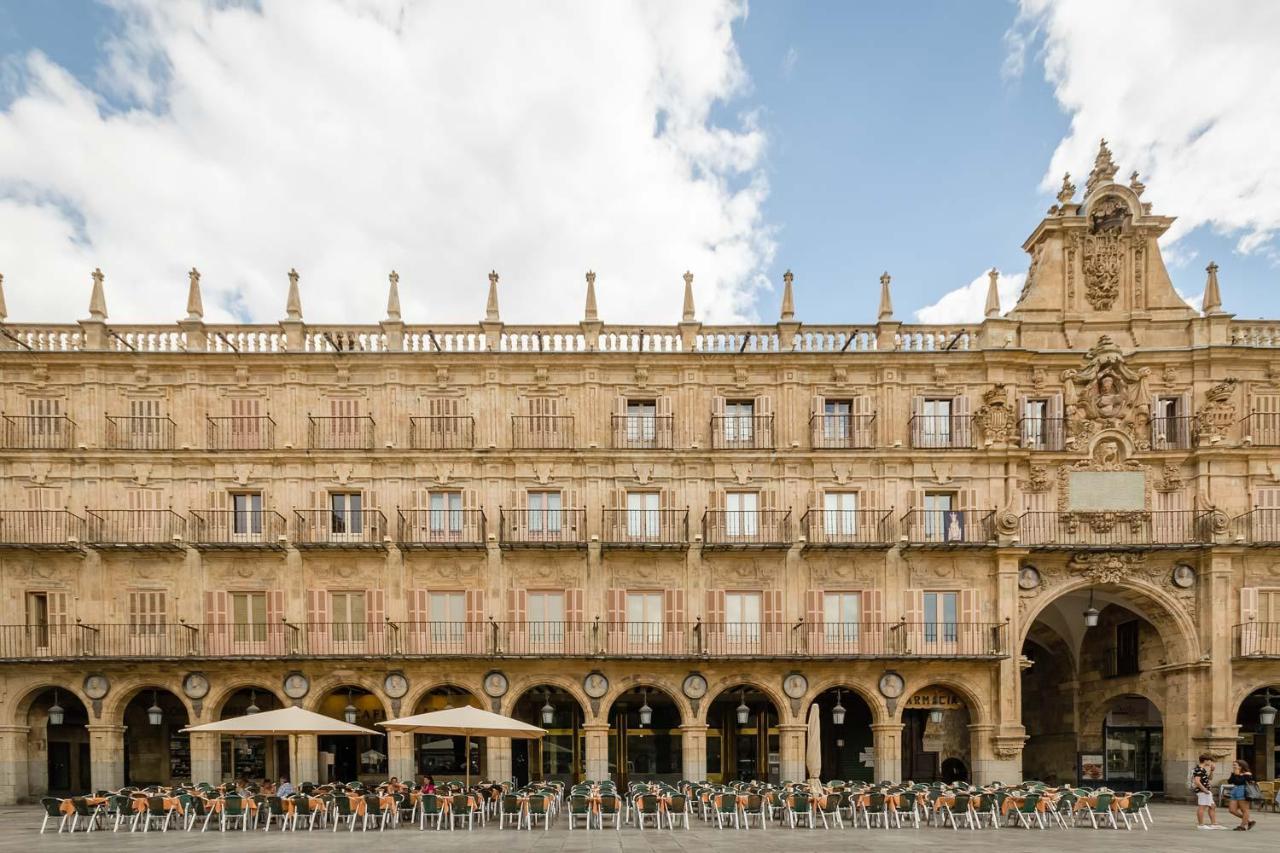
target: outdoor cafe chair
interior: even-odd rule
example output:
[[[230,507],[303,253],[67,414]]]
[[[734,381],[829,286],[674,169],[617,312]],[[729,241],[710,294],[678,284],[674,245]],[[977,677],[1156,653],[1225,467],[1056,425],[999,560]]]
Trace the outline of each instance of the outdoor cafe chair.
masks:
[[[1154,822],[1150,809],[1150,803],[1154,795],[1152,791],[1146,790],[1133,792],[1144,797],[1142,811],[1146,819],[1147,824],[1151,826]],[[1266,789],[1260,781],[1259,785],[1264,795],[1262,803],[1262,806],[1271,805],[1273,811],[1277,810],[1275,801],[1276,791],[1276,783],[1271,781],[1271,791],[1269,796]]]
[[[750,829],[753,819],[761,829],[766,829],[769,817],[769,810],[768,801],[765,795],[755,792],[746,794],[744,803],[740,804],[739,815],[744,829]]]
[[[816,829],[815,805],[808,793],[793,793],[787,796],[787,813],[790,826],[794,829],[799,822],[807,822],[810,829]],[[824,827],[826,826],[824,817]]]
[[[891,820],[896,817],[896,813],[890,811],[886,796],[882,791],[872,791],[867,794],[867,803],[862,807],[864,823],[869,830],[874,819],[882,828],[889,828]]]
[[[44,811],[43,819],[41,824],[40,833],[44,833],[50,820],[58,821],[57,833],[61,833],[65,829],[70,830],[70,826],[75,816],[74,811],[70,814],[64,813],[61,808],[62,801],[52,797],[45,797],[39,800]]]
[[[107,793],[106,797],[107,801],[103,813],[104,819],[113,821],[113,832],[118,832],[120,825],[132,818],[131,799],[127,795]]]
[[[1113,795],[1108,792],[1098,792],[1096,796],[1095,802],[1086,812],[1094,829],[1098,829],[1098,819],[1102,818],[1104,826],[1109,822],[1112,829],[1118,828],[1113,807]]]
[[[549,829],[550,823],[550,802],[551,798],[549,795],[536,793],[529,796],[527,804],[526,821],[526,830],[531,830],[534,823],[538,821],[542,822],[544,831]]]
[[[1028,791],[1020,803],[1012,810],[1018,825],[1028,829],[1033,821],[1041,829],[1047,828],[1040,807],[1041,795],[1039,791]]]
[[[323,813],[319,810],[312,808],[310,796],[300,793],[292,796],[288,799],[292,805],[292,811],[283,814],[281,826],[282,830],[290,830],[297,831],[299,818],[306,821],[306,829],[310,831],[314,826],[317,817]]]
[[[500,798],[498,816],[500,829],[505,828],[507,821],[514,821],[516,830],[520,828],[522,820],[522,811],[519,799],[515,794],[507,793]]]
[[[220,831],[226,831],[229,824],[234,826],[238,822],[241,830],[248,830],[249,812],[241,797],[233,795],[225,795],[221,800],[222,805],[221,810],[218,814]]]
[[[162,831],[167,831],[169,823],[175,815],[175,810],[166,807],[165,796],[152,794],[145,798],[145,810],[137,812],[134,815],[130,831],[137,831],[140,823],[143,833],[148,832],[154,824],[158,823]]]
[[[378,794],[365,794],[362,798],[364,805],[364,813],[362,817],[362,830],[368,831],[371,823],[376,824],[379,830],[385,830],[387,824],[393,817],[392,809],[384,808]]]
[[[944,802],[938,806],[935,813],[939,816],[940,825],[945,827],[949,822],[953,829],[958,831],[959,827],[958,822],[961,814],[963,814],[967,827],[971,830],[975,829],[975,818],[971,806],[971,797],[966,793],[955,793],[951,806]]]
[[[726,824],[730,824],[736,829],[740,827],[736,792],[729,791],[716,793],[711,796],[714,818],[718,829],[724,829]]]
[[[615,830],[620,830],[624,811],[621,796],[615,792],[609,793],[602,793],[598,818],[598,825],[602,830],[606,820],[612,820]]]
[[[685,793],[675,793],[670,795],[666,810],[669,828],[674,829],[677,821],[680,821],[685,829],[689,829],[689,822],[691,811],[689,799]]]
[[[841,815],[841,807],[847,795],[841,792],[833,792],[826,796],[825,805],[814,802],[823,821],[824,827],[828,826],[827,822],[829,818],[833,819],[837,827],[844,828],[843,819]]]
[[[1077,797],[1068,790],[1059,794],[1057,800],[1052,803],[1047,812],[1050,822],[1056,822],[1062,828],[1074,827],[1077,814],[1076,809]]]
[[[333,831],[336,831],[343,821],[347,822],[349,831],[354,831],[355,825],[359,817],[356,810],[352,805],[349,796],[344,791],[338,791],[333,798]]]
[[[1144,812],[1144,808],[1148,802],[1145,794],[1138,792],[1130,795],[1126,805],[1118,809],[1120,816],[1124,823],[1127,830],[1132,830],[1130,818],[1139,824],[1145,832],[1148,828],[1147,822]]]
[[[661,802],[656,794],[641,794],[635,797],[635,815],[638,827],[643,832],[646,820],[652,820],[654,828],[661,828]]]
[[[574,791],[570,796],[569,807],[567,814],[569,829],[573,830],[578,819],[581,818],[586,829],[591,829],[593,815],[591,805],[584,791]]]

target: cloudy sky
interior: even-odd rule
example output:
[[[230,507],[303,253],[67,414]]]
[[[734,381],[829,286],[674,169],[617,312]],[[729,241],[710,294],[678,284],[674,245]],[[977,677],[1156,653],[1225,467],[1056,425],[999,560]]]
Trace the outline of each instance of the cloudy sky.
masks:
[[[1219,262],[1226,308],[1242,316],[1280,316],[1280,2],[1048,0],[897,3],[535,0],[424,2],[405,0],[0,0],[0,263],[10,320],[71,320],[86,315],[91,269],[103,268],[114,321],[167,321],[184,313],[187,269],[201,269],[207,318],[273,321],[283,317],[288,268],[298,268],[307,320],[374,322],[384,314],[387,273],[398,270],[405,319],[417,323],[475,321],[482,315],[489,269],[500,271],[503,318],[510,322],[575,322],[581,315],[585,271],[596,270],[601,315],[612,323],[677,321],[684,270],[693,270],[700,317],[707,320],[776,319],[782,272],[794,270],[801,320],[873,321],[881,271],[891,272],[898,317],[940,322],[979,317],[988,267],[998,267],[1007,308],[1027,266],[1020,246],[1051,202],[1064,170],[1084,178],[1105,135],[1124,174],[1139,169],[1157,212],[1179,216],[1163,247],[1177,288],[1194,302],[1209,259]]]

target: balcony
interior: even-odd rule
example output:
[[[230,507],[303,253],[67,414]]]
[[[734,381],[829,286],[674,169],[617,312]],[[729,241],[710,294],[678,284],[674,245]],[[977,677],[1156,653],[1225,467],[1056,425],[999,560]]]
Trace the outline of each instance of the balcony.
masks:
[[[1240,420],[1240,433],[1243,440],[1248,444],[1264,447],[1280,447],[1280,413],[1274,412],[1252,412]]]
[[[86,510],[87,530],[86,544],[97,549],[142,550],[180,550],[187,534],[186,521],[181,515],[167,509],[125,510],[99,510]]]
[[[915,415],[909,418],[909,427],[912,447],[922,449],[970,449],[974,448],[973,433],[973,417],[954,415]]]
[[[614,415],[612,419],[612,446],[616,449],[641,450],[660,449],[669,450],[673,448],[673,439],[674,421],[672,416]]]
[[[295,510],[295,547],[300,549],[313,548],[346,549],[385,549],[385,538],[388,534],[386,518],[379,510],[353,510],[337,511],[325,509],[321,510]]]
[[[371,416],[351,416],[319,417],[308,415],[308,448],[313,449],[338,450],[370,450],[374,448],[375,436],[375,423]]]
[[[188,530],[192,546],[201,550],[273,549],[282,551],[285,546],[283,540],[287,539],[287,522],[283,516],[271,510],[200,510],[190,512],[191,520]]]
[[[912,509],[901,517],[901,537],[908,546],[926,548],[944,548],[994,546],[996,542],[994,531],[994,511],[982,510],[938,510]]]
[[[1126,512],[1025,512],[1020,518],[1020,545],[1041,550],[1145,550],[1193,546],[1207,544],[1208,514],[1196,511],[1134,511]]]
[[[500,543],[503,548],[578,548],[586,546],[586,511],[582,509],[541,510],[540,509],[500,509]]]
[[[1169,417],[1153,417],[1150,424],[1151,434],[1151,450],[1184,450],[1192,448],[1196,432],[1196,419],[1189,416],[1171,416]]]
[[[689,544],[688,525],[688,510],[634,509],[602,510],[601,540],[603,545],[613,548],[661,549],[684,548]]]
[[[517,449],[571,449],[575,448],[574,437],[574,416],[558,416],[540,415],[538,416],[512,416],[512,448]]]
[[[772,415],[719,415],[711,417],[712,448],[718,450],[772,450],[774,446],[774,420]]]
[[[812,449],[868,449],[875,446],[874,428],[875,424],[875,415],[842,415],[813,415],[810,419],[811,441]]]
[[[1066,418],[1024,418],[1018,419],[1020,446],[1033,451],[1062,451],[1065,445]]]
[[[60,415],[30,416],[14,416],[4,415],[3,420],[3,439],[5,448],[15,450],[67,450],[75,447],[75,424],[70,418]]]
[[[471,450],[474,446],[474,419],[469,416],[416,416],[410,418],[409,445],[411,449],[430,450]]]
[[[169,417],[143,416],[116,416],[106,415],[106,447],[110,449],[127,450],[174,450],[175,424]]]
[[[482,510],[445,509],[427,510],[397,510],[396,545],[402,549],[454,549],[483,548],[486,544],[486,519]]]
[[[1233,629],[1235,658],[1273,659],[1280,658],[1280,622],[1263,622],[1251,621],[1246,623],[1235,625]]]
[[[707,510],[703,519],[703,532],[704,548],[715,549],[751,549],[788,548],[791,542],[790,510]]]
[[[1233,521],[1237,541],[1256,546],[1280,547],[1280,508],[1256,508],[1237,517]]]
[[[893,546],[895,539],[892,511],[878,510],[830,510],[814,508],[806,512],[801,521],[802,527],[806,532],[807,548],[849,548],[886,549]]]
[[[207,417],[207,445],[209,450],[269,450],[275,448],[275,421],[268,416],[228,416],[224,417]]]
[[[88,528],[86,519],[65,510],[2,510],[0,514],[0,548],[31,550],[80,550],[87,536]]]

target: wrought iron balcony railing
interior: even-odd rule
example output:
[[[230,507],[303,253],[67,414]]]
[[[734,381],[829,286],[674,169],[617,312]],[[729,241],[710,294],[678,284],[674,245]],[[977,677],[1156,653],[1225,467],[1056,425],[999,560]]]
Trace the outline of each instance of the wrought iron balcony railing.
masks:
[[[40,450],[61,450],[72,449],[75,445],[75,424],[70,418],[63,415],[19,416],[3,415],[3,432],[4,448],[9,449]]]
[[[65,510],[2,510],[0,514],[0,546],[39,549],[59,549],[76,548],[85,542],[88,534],[87,519]]]
[[[1280,446],[1280,412],[1252,412],[1241,419],[1240,426],[1241,439],[1255,446],[1276,447]]]
[[[1237,539],[1249,545],[1280,546],[1280,508],[1256,508],[1234,518],[1233,523]]]
[[[409,447],[413,449],[440,450],[468,450],[474,448],[474,419],[469,416],[412,416],[410,420]]]
[[[396,541],[400,547],[414,548],[483,547],[486,542],[486,519],[482,510],[476,509],[397,510],[398,523]]]
[[[1165,417],[1152,417],[1150,426],[1151,450],[1183,450],[1192,448],[1196,434],[1196,418],[1189,416],[1175,416]]]
[[[213,450],[269,450],[275,447],[275,422],[268,416],[221,416],[219,417],[207,417],[207,431],[208,449]]]
[[[770,450],[774,448],[774,419],[772,415],[718,415],[711,418],[712,449],[721,450]]]
[[[684,546],[689,543],[688,526],[688,509],[607,509],[602,511],[601,543],[613,547],[637,547]]]
[[[162,509],[122,510],[108,509],[86,510],[87,532],[86,544],[100,548],[177,548],[187,538],[186,519],[172,510]]]
[[[106,445],[109,449],[130,450],[171,450],[175,448],[175,423],[169,417],[139,416],[118,416],[106,415]]]
[[[295,510],[295,545],[299,548],[344,548],[383,547],[385,538],[388,534],[386,519],[382,512],[375,510],[354,510],[336,511],[329,509],[316,510]]]
[[[258,548],[282,548],[280,540],[287,537],[287,522],[283,516],[271,510],[194,510],[190,512],[191,520],[188,530],[191,542],[196,548],[219,549]]]
[[[705,547],[788,547],[792,541],[789,510],[707,510],[703,518],[703,538]]]
[[[810,417],[811,441],[813,449],[867,449],[875,446],[875,415],[857,415],[847,414],[833,415],[823,414]]]
[[[616,449],[673,449],[673,440],[674,420],[672,416],[641,415],[613,415],[612,420],[612,446]]]
[[[914,415],[909,420],[909,425],[912,447],[923,449],[970,449],[974,447],[973,432],[973,417],[957,415]]]
[[[1019,434],[1021,447],[1035,451],[1060,451],[1065,447],[1066,418],[1038,418],[1024,417],[1019,420]]]
[[[315,449],[369,450],[375,447],[375,422],[371,416],[325,416],[319,417],[308,415],[308,448]]]
[[[516,449],[571,449],[575,447],[574,434],[574,416],[551,416],[547,415],[529,416],[513,415],[511,419],[512,423],[512,447]]]
[[[995,544],[994,511],[984,510],[948,510],[914,509],[906,512],[900,519],[901,535],[908,545],[931,547],[982,546]]]
[[[1235,653],[1236,657],[1261,658],[1280,658],[1280,622],[1265,622],[1252,621],[1235,625],[1233,629],[1235,641]]]
[[[1180,511],[1060,512],[1024,512],[1020,518],[1019,539],[1021,545],[1046,550],[1058,549],[1073,550],[1094,548],[1107,549],[1127,548],[1134,549],[1175,548],[1209,543],[1209,515],[1200,511]]]
[[[585,547],[587,535],[586,509],[569,509],[547,510],[520,508],[500,508],[500,543],[504,546],[555,547]]]
[[[889,548],[895,543],[895,532],[891,510],[864,509],[860,510],[843,510],[814,508],[806,512],[802,519],[802,528],[806,531],[807,543],[810,547],[857,548]]]

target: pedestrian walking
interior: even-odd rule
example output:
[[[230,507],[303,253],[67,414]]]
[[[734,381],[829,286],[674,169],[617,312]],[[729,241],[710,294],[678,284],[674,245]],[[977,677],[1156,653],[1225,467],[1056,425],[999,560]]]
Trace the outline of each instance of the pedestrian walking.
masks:
[[[1229,799],[1229,811],[1235,816],[1239,817],[1241,822],[1234,830],[1239,831],[1246,831],[1253,828],[1255,821],[1250,818],[1250,800],[1251,788],[1257,787],[1249,765],[1244,759],[1238,759],[1232,763],[1232,772],[1228,779],[1228,783],[1231,787]]]

